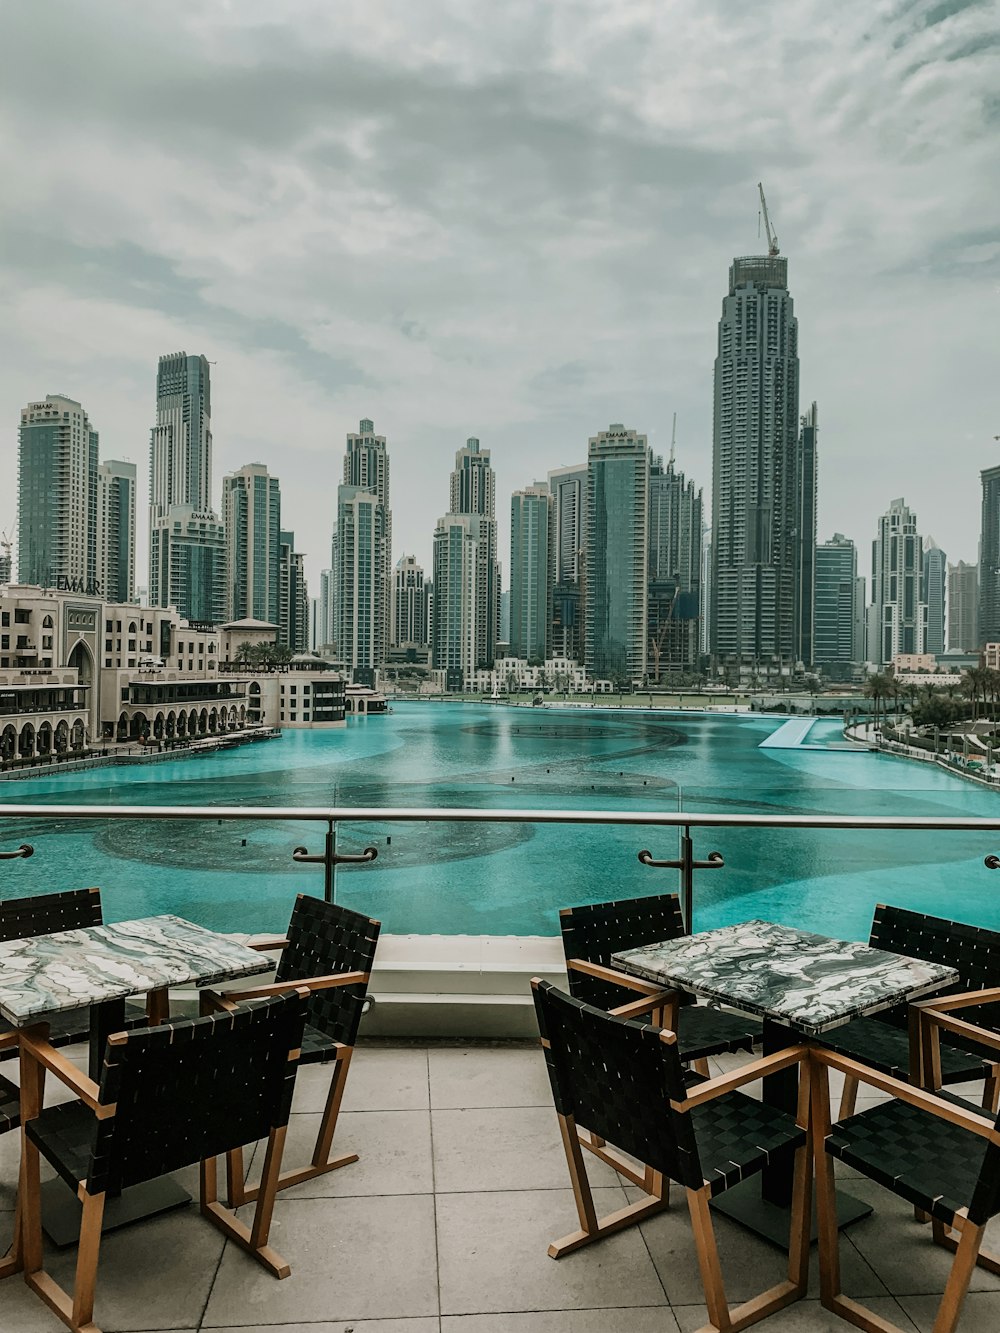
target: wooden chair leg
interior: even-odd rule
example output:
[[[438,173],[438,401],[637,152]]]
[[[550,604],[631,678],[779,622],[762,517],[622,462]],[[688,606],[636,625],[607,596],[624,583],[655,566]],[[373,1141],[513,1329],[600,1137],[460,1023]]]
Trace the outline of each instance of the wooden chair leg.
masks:
[[[982,1102],[982,1107],[993,1115],[997,1115],[1000,1110],[1000,1065],[991,1064],[989,1073],[985,1079]]]
[[[80,1235],[72,1304],[72,1327],[84,1329],[92,1326],[92,1322],[105,1199],[104,1193],[94,1196],[84,1193]]]
[[[664,1179],[660,1173],[654,1172],[651,1177],[653,1193],[598,1220],[582,1154],[579,1132],[573,1118],[560,1115],[558,1119],[580,1225],[580,1229],[551,1244],[548,1248],[548,1256],[557,1259],[595,1241],[643,1220],[667,1207]]]
[[[843,1120],[855,1114],[859,1085],[859,1081],[855,1078],[846,1075],[837,1120]]]
[[[955,1258],[945,1288],[933,1327],[933,1333],[954,1333],[959,1320],[973,1270],[976,1266],[983,1235],[986,1225],[975,1226],[967,1223],[963,1226],[961,1237],[957,1245]]]
[[[227,1195],[228,1207],[235,1209],[241,1206],[246,1202],[245,1171],[242,1148],[238,1148],[226,1153]]]
[[[217,1164],[215,1158],[203,1160],[200,1170],[201,1180],[200,1205],[201,1213],[229,1238],[246,1251],[278,1279],[290,1276],[290,1265],[266,1243],[268,1236],[276,1188],[276,1178],[279,1172],[286,1131],[285,1126],[272,1130],[269,1137],[262,1183],[258,1191],[261,1195],[251,1228],[246,1227],[231,1210],[227,1209],[218,1201],[217,1186]]]
[[[706,1078],[710,1077],[710,1069],[707,1057],[701,1057],[691,1061],[691,1067],[696,1073]]]
[[[935,1219],[932,1224],[932,1238],[935,1243],[955,1253],[958,1247],[958,1243],[951,1231],[945,1224]],[[1000,1275],[1000,1257],[980,1248],[976,1260],[976,1266],[995,1275]]]
[[[687,1189],[688,1204],[702,1284],[710,1322],[707,1328],[713,1330],[730,1330],[733,1326],[725,1293],[714,1230],[709,1209],[709,1190],[705,1187],[700,1190]]]

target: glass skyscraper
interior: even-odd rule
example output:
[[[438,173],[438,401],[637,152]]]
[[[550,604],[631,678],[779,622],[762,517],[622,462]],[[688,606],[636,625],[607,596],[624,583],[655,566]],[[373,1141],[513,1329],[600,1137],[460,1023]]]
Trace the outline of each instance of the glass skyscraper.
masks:
[[[134,601],[135,581],[136,465],[130,462],[109,460],[99,465],[97,475],[97,555],[98,575],[105,599],[112,602],[129,603]]]
[[[545,482],[536,484],[514,492],[511,498],[509,640],[511,656],[544,662],[551,654],[552,549],[552,497]]]
[[[347,435],[342,484],[338,489],[333,568],[335,621],[334,636],[341,659],[356,681],[372,683],[374,672],[384,666],[388,656],[391,628],[391,559],[392,521],[390,503],[390,469],[385,436],[376,435],[372,419],[361,419],[358,432]]]
[[[588,442],[588,457],[585,632],[585,666],[591,678],[624,681],[640,679],[646,674],[647,640],[648,521],[649,513],[650,455],[646,436],[615,422]]]
[[[261,464],[249,464],[223,479],[222,516],[226,536],[227,558],[227,620],[250,618],[279,626],[279,584],[281,509],[279,481]]]
[[[947,562],[946,555],[929,536],[924,542],[923,565],[923,600],[925,611],[924,652],[937,655],[944,653],[945,644]]]
[[[864,645],[859,633],[857,551],[855,543],[840,533],[835,533],[829,541],[817,545],[815,552],[815,588],[814,655],[815,664],[833,679],[846,679],[851,665],[864,659]]]
[[[97,502],[98,436],[81,404],[62,395],[48,395],[45,400],[28,404],[21,412],[18,451],[18,579],[22,583],[97,593]]]
[[[729,287],[719,324],[714,389],[712,554],[710,648],[718,665],[753,672],[790,669],[797,656],[796,583],[797,578],[799,377],[798,328],[788,287],[786,258],[770,256],[735,258],[729,272]]]

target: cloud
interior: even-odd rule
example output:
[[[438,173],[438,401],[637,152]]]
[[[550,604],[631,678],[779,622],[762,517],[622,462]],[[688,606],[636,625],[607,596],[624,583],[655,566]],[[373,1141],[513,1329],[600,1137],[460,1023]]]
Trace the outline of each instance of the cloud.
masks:
[[[157,356],[180,347],[212,358],[217,478],[253,457],[281,477],[285,524],[296,529],[314,580],[326,561],[345,433],[368,415],[390,439],[396,545],[428,561],[434,520],[444,511],[453,452],[473,433],[493,452],[502,529],[510,492],[552,467],[584,458],[587,437],[615,419],[638,427],[663,449],[677,410],[679,462],[706,492],[710,483],[712,366],[719,309],[733,255],[759,249],[756,180],[765,180],[800,319],[803,406],[816,397],[821,409],[820,536],[838,528],[866,545],[878,515],[901,490],[951,558],[975,558],[978,469],[993,461],[996,297],[1000,226],[993,227],[999,151],[997,1],[829,6],[817,0],[770,8],[639,0],[493,4],[485,0],[293,0],[177,1],[167,9],[112,0],[52,0],[0,10],[6,76],[0,90],[0,290],[4,293],[0,528],[13,520],[18,408],[56,390],[80,398],[102,434],[102,454],[146,460]]]

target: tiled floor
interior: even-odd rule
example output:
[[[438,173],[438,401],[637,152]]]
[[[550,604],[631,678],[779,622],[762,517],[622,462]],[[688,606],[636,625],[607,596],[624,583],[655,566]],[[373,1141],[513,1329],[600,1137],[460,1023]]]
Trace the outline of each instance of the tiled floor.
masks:
[[[226,1329],[241,1333],[690,1333],[706,1320],[684,1205],[557,1262],[546,1257],[547,1242],[575,1228],[575,1214],[540,1052],[527,1046],[414,1048],[370,1045],[359,1048],[353,1065],[336,1144],[361,1153],[357,1163],[278,1196],[271,1242],[290,1262],[293,1275],[279,1283],[188,1208],[110,1235],[102,1248],[96,1316],[100,1328],[121,1333]],[[843,1234],[844,1288],[905,1329],[930,1330],[949,1260],[901,1202],[859,1179],[849,1187],[875,1204],[877,1214]],[[717,1227],[728,1293],[734,1304],[779,1279],[781,1253],[721,1218]],[[58,1333],[62,1326],[16,1277],[0,1285],[0,1333]],[[303,1156],[325,1094],[323,1070],[301,1070],[286,1158],[289,1165]],[[961,1333],[995,1333],[1000,1327],[1000,1279],[976,1271]],[[774,1316],[764,1327],[777,1333],[819,1333],[847,1327],[819,1307],[814,1266],[812,1297]],[[0,1229],[10,1234],[18,1136],[0,1137]],[[599,1211],[609,1211],[634,1196],[611,1170],[595,1162],[592,1177]],[[73,1252],[50,1252],[52,1269],[64,1284],[71,1279]]]

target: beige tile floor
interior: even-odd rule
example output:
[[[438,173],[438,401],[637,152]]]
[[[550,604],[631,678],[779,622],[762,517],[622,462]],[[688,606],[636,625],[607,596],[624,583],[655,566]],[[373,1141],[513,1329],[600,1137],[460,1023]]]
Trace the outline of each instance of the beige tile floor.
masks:
[[[694,1252],[683,1206],[556,1262],[546,1256],[548,1241],[575,1228],[575,1213],[540,1051],[526,1045],[419,1048],[370,1044],[358,1047],[337,1138],[339,1149],[359,1151],[358,1163],[278,1196],[271,1241],[292,1266],[290,1279],[273,1280],[189,1207],[108,1236],[102,1250],[96,1317],[107,1333],[188,1333],[225,1328],[233,1333],[690,1333],[705,1321]],[[850,1189],[874,1202],[876,1214],[843,1234],[844,1287],[903,1328],[929,1332],[949,1261],[900,1201],[860,1179]],[[734,1304],[779,1277],[780,1252],[722,1218],[717,1229],[728,1292]],[[57,1333],[63,1327],[16,1278],[0,1284],[0,1333]],[[304,1154],[325,1094],[325,1073],[314,1066],[300,1071],[286,1161]],[[1000,1279],[976,1271],[961,1333],[996,1333],[1000,1326]],[[762,1325],[775,1333],[824,1333],[849,1327],[823,1311],[816,1297],[815,1264],[810,1297]],[[0,1241],[5,1244],[12,1221],[17,1135],[0,1137]],[[611,1210],[633,1196],[611,1170],[596,1162],[592,1177],[599,1211]],[[55,1276],[70,1281],[74,1251],[49,1251]]]

